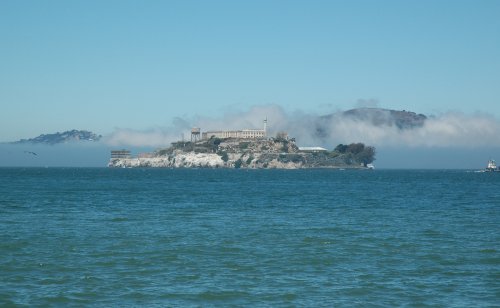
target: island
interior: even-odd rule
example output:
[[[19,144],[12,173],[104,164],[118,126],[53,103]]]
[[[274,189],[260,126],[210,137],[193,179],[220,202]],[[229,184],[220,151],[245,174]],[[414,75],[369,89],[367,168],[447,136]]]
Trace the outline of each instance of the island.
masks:
[[[94,142],[98,142],[102,137],[102,135],[98,135],[90,131],[84,130],[79,130],[73,129],[68,131],[52,133],[53,134],[42,134],[37,137],[28,139],[22,139],[18,141],[12,142],[10,144],[41,144],[54,145],[64,143],[76,142],[83,141]]]
[[[289,138],[286,132],[278,132],[275,137],[267,137],[266,119],[262,130],[250,129],[231,131],[210,131],[201,133],[200,128],[192,128],[191,133],[191,140],[173,142],[170,147],[157,150],[151,153],[140,154],[136,157],[132,157],[129,150],[111,150],[111,157],[108,166],[121,168],[142,167],[165,168],[234,168],[257,169],[292,169],[315,168],[330,168],[371,169],[371,164],[375,159],[375,148],[371,146],[366,146],[362,143],[340,144],[331,151],[319,146],[309,147],[298,147],[294,138]]]

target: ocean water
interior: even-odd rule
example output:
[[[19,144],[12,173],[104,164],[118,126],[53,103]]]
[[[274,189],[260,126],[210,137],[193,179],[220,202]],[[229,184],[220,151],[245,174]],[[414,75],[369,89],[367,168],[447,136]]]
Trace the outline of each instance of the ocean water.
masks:
[[[414,170],[260,170],[49,168],[0,168],[0,305],[53,306],[165,306],[197,307],[244,306],[258,307],[407,306],[488,307],[500,305],[500,173],[479,173],[466,171]]]

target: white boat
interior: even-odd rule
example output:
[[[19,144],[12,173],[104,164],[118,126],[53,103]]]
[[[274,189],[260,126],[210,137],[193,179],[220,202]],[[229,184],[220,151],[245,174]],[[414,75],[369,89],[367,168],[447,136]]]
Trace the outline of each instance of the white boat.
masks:
[[[496,163],[495,160],[490,159],[488,162],[488,164],[485,170],[485,171],[490,172],[500,172],[500,169],[498,168]]]

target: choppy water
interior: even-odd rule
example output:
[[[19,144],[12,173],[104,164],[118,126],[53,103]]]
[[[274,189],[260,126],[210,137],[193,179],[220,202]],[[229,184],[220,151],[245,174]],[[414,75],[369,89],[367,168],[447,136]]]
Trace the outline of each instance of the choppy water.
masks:
[[[38,305],[159,306],[369,306],[495,306],[500,304],[500,174],[448,171],[250,170],[80,169],[2,168],[0,172],[0,304]]]

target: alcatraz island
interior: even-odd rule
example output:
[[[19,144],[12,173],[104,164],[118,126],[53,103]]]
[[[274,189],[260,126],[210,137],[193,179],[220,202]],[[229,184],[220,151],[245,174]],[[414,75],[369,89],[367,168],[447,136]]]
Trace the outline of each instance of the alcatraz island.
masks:
[[[322,147],[298,147],[294,138],[290,138],[286,132],[278,132],[275,137],[267,137],[267,119],[263,121],[264,129],[251,129],[220,131],[211,131],[201,132],[201,128],[191,128],[191,140],[173,142],[170,147],[157,150],[151,153],[143,153],[133,158],[128,150],[111,150],[111,157],[108,166],[125,168],[134,167],[179,168],[231,168],[264,169],[268,168],[281,169],[326,168],[370,169],[375,158],[375,148],[371,146],[366,146],[362,143],[354,143],[347,145],[340,144],[330,151]]]

